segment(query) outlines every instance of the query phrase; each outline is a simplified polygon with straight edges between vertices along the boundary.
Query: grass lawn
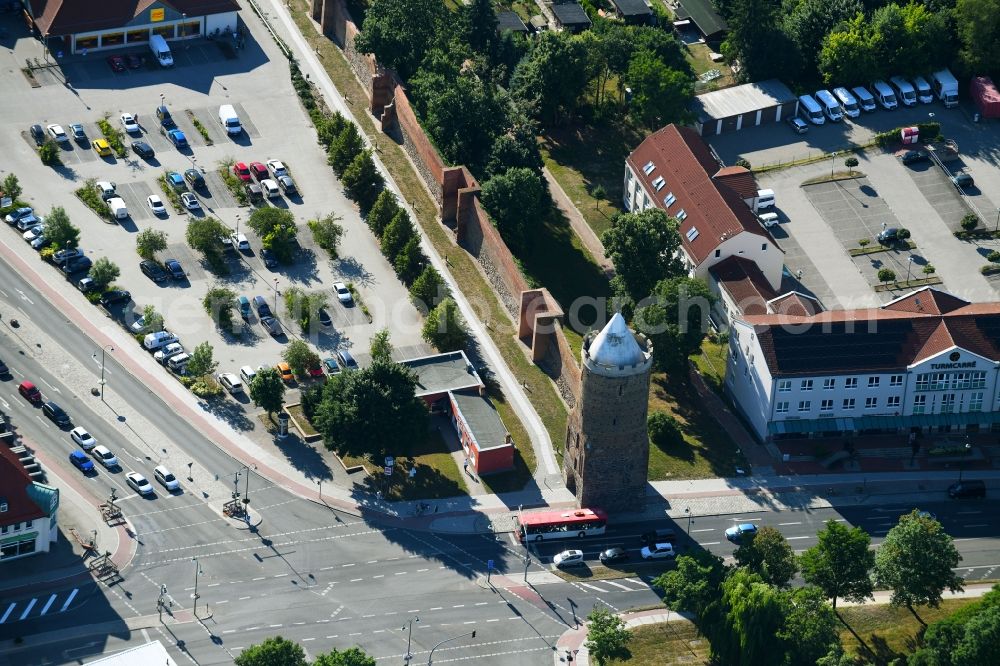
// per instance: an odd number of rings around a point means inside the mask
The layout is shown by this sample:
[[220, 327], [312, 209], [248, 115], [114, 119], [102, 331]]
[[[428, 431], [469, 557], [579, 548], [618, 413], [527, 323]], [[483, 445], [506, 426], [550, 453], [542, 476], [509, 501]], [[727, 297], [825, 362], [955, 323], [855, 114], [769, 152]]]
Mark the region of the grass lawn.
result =
[[[308, 16], [309, 6], [307, 0], [292, 0], [293, 18], [308, 44], [316, 51], [333, 83], [343, 95], [366, 135], [378, 141], [379, 155], [406, 199], [414, 208], [418, 222], [439, 254], [449, 260], [451, 274], [469, 299], [477, 304], [484, 320], [490, 321], [490, 335], [508, 366], [518, 379], [525, 383], [535, 409], [554, 442], [561, 442], [565, 432], [567, 411], [550, 379], [537, 367], [528, 360], [516, 338], [516, 326], [477, 267], [475, 260], [455, 245], [452, 234], [438, 222], [436, 207], [401, 147], [377, 130], [367, 109], [367, 99], [340, 49], [327, 38], [317, 34]], [[513, 412], [498, 405], [502, 418], [514, 437], [524, 432]]]
[[696, 93], [702, 93], [734, 85], [735, 81], [730, 67], [724, 62], [713, 62], [710, 57], [711, 49], [705, 44], [692, 44], [684, 48], [685, 57], [697, 76], [711, 70], [719, 70], [723, 75], [704, 84], [700, 83], [696, 84]]
[[488, 382], [487, 388], [489, 397], [512, 437], [516, 447], [514, 455], [514, 469], [510, 471], [486, 476], [479, 478], [489, 493], [498, 493], [519, 491], [530, 481], [536, 465], [534, 450], [523, 425], [514, 412], [512, 407], [506, 400], [501, 388], [493, 382]]
[[[413, 451], [410, 457], [397, 457], [391, 484], [385, 498], [394, 501], [403, 500], [438, 499], [458, 496], [467, 494], [461, 478], [461, 472], [440, 434], [435, 430], [429, 431], [427, 441]], [[346, 456], [341, 459], [349, 466], [363, 463], [371, 473], [364, 481], [373, 490], [381, 488], [385, 479], [381, 460], [372, 460], [371, 456], [358, 457]], [[412, 478], [408, 477], [410, 468], [416, 468], [416, 475]]]
[[293, 419], [293, 423], [297, 426], [305, 437], [313, 437], [319, 434], [313, 427], [310, 422], [306, 419], [300, 404], [286, 406], [285, 409]]
[[724, 345], [716, 341], [712, 341], [706, 337], [702, 345], [702, 353], [691, 358], [705, 379], [707, 384], [717, 393], [722, 395], [725, 374], [728, 345]]
[[673, 415], [680, 422], [685, 443], [682, 447], [663, 449], [651, 443], [650, 448], [648, 479], [655, 480], [725, 477], [735, 476], [735, 468], [745, 466], [746, 462], [726, 432], [710, 414], [704, 410], [696, 392], [686, 383], [675, 382], [664, 373], [654, 373], [652, 377], [649, 408], [650, 412], [663, 411]]
[[628, 653], [627, 657], [611, 659], [607, 662], [608, 666], [627, 664], [631, 666], [665, 666], [674, 664], [705, 665], [709, 663], [709, 642], [699, 635], [695, 627], [691, 622], [682, 620], [641, 626], [632, 629], [632, 638], [627, 647]]

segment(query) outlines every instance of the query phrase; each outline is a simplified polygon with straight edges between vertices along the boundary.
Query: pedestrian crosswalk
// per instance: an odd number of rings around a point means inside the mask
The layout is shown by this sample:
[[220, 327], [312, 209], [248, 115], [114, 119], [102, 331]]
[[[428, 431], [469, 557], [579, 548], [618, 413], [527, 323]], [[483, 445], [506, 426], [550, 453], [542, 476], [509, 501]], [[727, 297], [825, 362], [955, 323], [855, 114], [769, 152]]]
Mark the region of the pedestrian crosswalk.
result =
[[619, 591], [633, 592], [648, 591], [650, 586], [640, 578], [623, 578], [612, 580], [599, 580], [592, 582], [577, 582], [576, 585], [600, 593], [605, 593]]
[[79, 588], [72, 589], [11, 602], [0, 601], [0, 625], [8, 624], [33, 618], [64, 612], [70, 608], [77, 596]]

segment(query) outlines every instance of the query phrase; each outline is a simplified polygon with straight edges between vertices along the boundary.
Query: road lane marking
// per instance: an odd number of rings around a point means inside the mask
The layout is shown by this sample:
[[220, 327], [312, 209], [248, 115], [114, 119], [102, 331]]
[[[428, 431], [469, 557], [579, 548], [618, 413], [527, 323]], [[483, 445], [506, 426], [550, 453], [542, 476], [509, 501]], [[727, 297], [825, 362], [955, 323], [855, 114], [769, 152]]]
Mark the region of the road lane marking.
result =
[[777, 525], [781, 526], [785, 526], [800, 525], [803, 523], [800, 521], [798, 522], [790, 522], [780, 523]]
[[78, 588], [74, 588], [67, 599], [64, 603], [59, 612], [63, 612], [66, 611], [78, 592]]
[[419, 609], [414, 609], [416, 610], [408, 610], [405, 612], [410, 613], [415, 613], [420, 612]]
[[397, 576], [402, 575], [404, 575], [408, 572], [397, 572], [393, 575]]
[[7, 619], [15, 607], [17, 602], [12, 602], [0, 620], [0, 624], [3, 624]]
[[283, 574], [278, 574], [274, 576], [274, 578], [285, 577], [289, 575], [288, 573], [281, 573]]
[[57, 594], [52, 594], [40, 612], [39, 616], [44, 616], [48, 611], [51, 606], [57, 597]]
[[808, 536], [797, 536], [785, 537], [787, 541], [788, 540], [798, 540], [811, 538], [813, 537], [806, 535]]
[[455, 605], [451, 608], [462, 608], [466, 605], [464, 604], [458, 604], [460, 605]]
[[701, 528], [703, 529], [699, 529], [691, 530], [692, 534], [693, 533], [707, 532], [716, 531], [717, 528]]
[[61, 393], [60, 389], [59, 389], [48, 382], [43, 378], [40, 378], [42, 382], [52, 390], [58, 393]]
[[348, 582], [358, 582], [364, 580], [363, 578], [358, 578], [354, 579], [352, 579]]
[[273, 624], [269, 625], [269, 628], [279, 628], [283, 626], [282, 624]]
[[699, 544], [703, 546], [712, 545], [718, 545], [721, 543], [717, 541], [715, 542], [702, 542]]
[[486, 605], [489, 603], [487, 602], [479, 602], [473, 605], [477, 606], [481, 606]]
[[434, 608], [430, 608], [429, 611], [443, 610], [441, 609], [444, 607], [432, 607]]
[[956, 515], [975, 515], [980, 514], [983, 512], [979, 510], [973, 510], [971, 511], [962, 511], [956, 512]]
[[418, 573], [423, 572], [429, 571], [429, 569], [425, 568], [423, 569], [421, 569], [417, 570]]
[[37, 601], [37, 598], [32, 598], [28, 604], [28, 605], [20, 617], [20, 620], [24, 620], [27, 617]]
[[355, 566], [355, 563], [349, 563], [341, 565], [343, 567], [350, 567]]
[[247, 600], [251, 598], [251, 596], [244, 596], [242, 597], [241, 597], [237, 600]]
[[251, 580], [256, 581], [265, 580], [266, 577], [256, 577]]
[[605, 593], [608, 591], [590, 584], [581, 582], [580, 585], [589, 589], [596, 591], [600, 593]]
[[384, 574], [382, 574], [378, 575], [372, 576], [373, 579], [384, 578]]
[[219, 601], [215, 602], [217, 606], [218, 605], [225, 604], [225, 603], [229, 603], [229, 600], [221, 600], [223, 601]]
[[24, 301], [26, 301], [30, 304], [34, 305], [34, 303], [23, 291], [19, 289], [15, 289]]
[[962, 526], [965, 528], [972, 528], [987, 527], [990, 525], [986, 524], [970, 524]]

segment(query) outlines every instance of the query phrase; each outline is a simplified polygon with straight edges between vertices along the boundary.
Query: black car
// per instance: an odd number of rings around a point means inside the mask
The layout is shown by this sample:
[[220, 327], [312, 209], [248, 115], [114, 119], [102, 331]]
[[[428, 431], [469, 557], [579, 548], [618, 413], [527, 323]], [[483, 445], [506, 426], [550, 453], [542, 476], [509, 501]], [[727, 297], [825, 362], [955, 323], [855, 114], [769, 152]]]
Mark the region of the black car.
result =
[[898, 228], [892, 227], [888, 227], [879, 233], [877, 237], [878, 242], [883, 245], [891, 245], [898, 241]]
[[985, 482], [981, 480], [964, 480], [950, 485], [947, 492], [950, 498], [954, 499], [963, 498], [985, 498], [986, 494], [986, 489]]
[[602, 551], [599, 556], [600, 561], [605, 564], [611, 564], [626, 561], [629, 559], [628, 552], [623, 548], [619, 547], [615, 547]]
[[152, 147], [146, 141], [136, 141], [131, 144], [131, 147], [133, 153], [142, 158], [147, 159], [154, 157], [155, 153]]
[[89, 257], [83, 256], [77, 256], [66, 261], [61, 268], [66, 275], [71, 275], [76, 273], [89, 271], [93, 263]]
[[677, 535], [674, 529], [666, 528], [658, 528], [642, 534], [639, 539], [643, 545], [652, 545], [660, 543], [664, 543], [677, 544]]
[[186, 275], [180, 263], [175, 259], [168, 259], [163, 263], [172, 280], [181, 280], [185, 279]]
[[106, 307], [115, 304], [127, 302], [132, 299], [129, 291], [125, 290], [116, 289], [104, 292], [101, 297], [100, 302]]
[[43, 404], [42, 410], [46, 417], [61, 427], [70, 425], [70, 419], [67, 413], [62, 408], [52, 401], [48, 401]]
[[141, 272], [153, 281], [158, 283], [166, 280], [168, 276], [162, 267], [154, 261], [145, 260], [140, 263]]
[[145, 56], [135, 53], [131, 53], [126, 55], [127, 66], [131, 69], [138, 69], [142, 67], [145, 63]]
[[163, 127], [168, 129], [174, 127], [174, 122], [166, 106], [161, 105], [157, 107], [155, 114], [161, 125]]
[[917, 150], [909, 150], [901, 156], [901, 162], [905, 165], [922, 162], [928, 160], [929, 156], [925, 151]]
[[330, 316], [326, 309], [319, 309], [318, 316], [319, 321], [322, 326], [332, 326], [332, 321]]
[[192, 189], [203, 188], [205, 185], [205, 181], [202, 175], [197, 169], [192, 168], [186, 170], [183, 175], [185, 180]]
[[30, 133], [36, 144], [40, 145], [44, 142], [46, 138], [45, 133], [41, 125], [35, 124], [30, 127]]
[[6, 376], [10, 374], [10, 372], [8, 367], [1, 359], [0, 362], [0, 376]]
[[266, 268], [270, 269], [274, 268], [279, 264], [276, 257], [272, 250], [266, 249], [261, 249], [261, 257]]

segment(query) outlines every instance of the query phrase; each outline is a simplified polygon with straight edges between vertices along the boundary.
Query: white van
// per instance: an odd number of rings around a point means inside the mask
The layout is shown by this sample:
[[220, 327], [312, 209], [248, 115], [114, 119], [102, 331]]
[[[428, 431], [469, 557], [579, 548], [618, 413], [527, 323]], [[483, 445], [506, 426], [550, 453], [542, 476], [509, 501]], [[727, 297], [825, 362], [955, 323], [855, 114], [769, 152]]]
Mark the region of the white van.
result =
[[107, 204], [114, 218], [119, 220], [128, 218], [128, 211], [124, 200], [116, 196], [107, 200]]
[[767, 228], [771, 228], [779, 223], [779, 217], [777, 213], [770, 212], [759, 215], [759, 220], [762, 225]]
[[178, 342], [177, 337], [172, 333], [165, 331], [157, 331], [146, 335], [143, 342], [145, 348], [150, 351], [154, 351], [171, 343]]
[[186, 353], [181, 353], [170, 358], [166, 364], [169, 369], [175, 372], [180, 373], [185, 367], [190, 360], [190, 355]]
[[815, 93], [815, 99], [820, 103], [827, 118], [832, 122], [840, 122], [843, 118], [843, 111], [838, 100], [827, 90], [820, 90]]
[[755, 212], [775, 206], [775, 192], [771, 189], [758, 190], [758, 191], [754, 201], [754, 208]]
[[844, 87], [839, 87], [832, 90], [833, 94], [840, 103], [844, 113], [851, 118], [855, 118], [860, 116], [861, 110], [855, 97]]
[[871, 84], [871, 93], [882, 107], [887, 110], [891, 110], [897, 108], [898, 104], [895, 94], [890, 86], [883, 81], [877, 80]]
[[861, 86], [853, 88], [851, 91], [857, 100], [862, 111], [869, 112], [874, 112], [877, 108], [875, 100], [871, 93], [865, 88]]
[[946, 108], [952, 108], [958, 105], [958, 81], [947, 68], [932, 74], [933, 88], [936, 95], [944, 104]]
[[220, 123], [226, 130], [229, 135], [236, 135], [241, 133], [243, 129], [241, 125], [240, 120], [233, 106], [228, 104], [220, 106], [218, 115]]
[[150, 38], [149, 45], [151, 50], [158, 62], [163, 67], [172, 67], [174, 63], [170, 49], [164, 37], [158, 34], [153, 34]]
[[895, 76], [890, 78], [890, 82], [897, 91], [902, 102], [906, 106], [913, 106], [917, 104], [917, 97], [916, 92], [912, 84], [902, 77]]
[[823, 111], [819, 103], [811, 95], [801, 95], [799, 98], [799, 114], [807, 120], [816, 125], [823, 125], [825, 122]]
[[931, 86], [925, 78], [921, 76], [917, 76], [913, 78], [913, 84], [915, 88], [918, 99], [921, 103], [925, 104], [933, 102], [934, 96]]

